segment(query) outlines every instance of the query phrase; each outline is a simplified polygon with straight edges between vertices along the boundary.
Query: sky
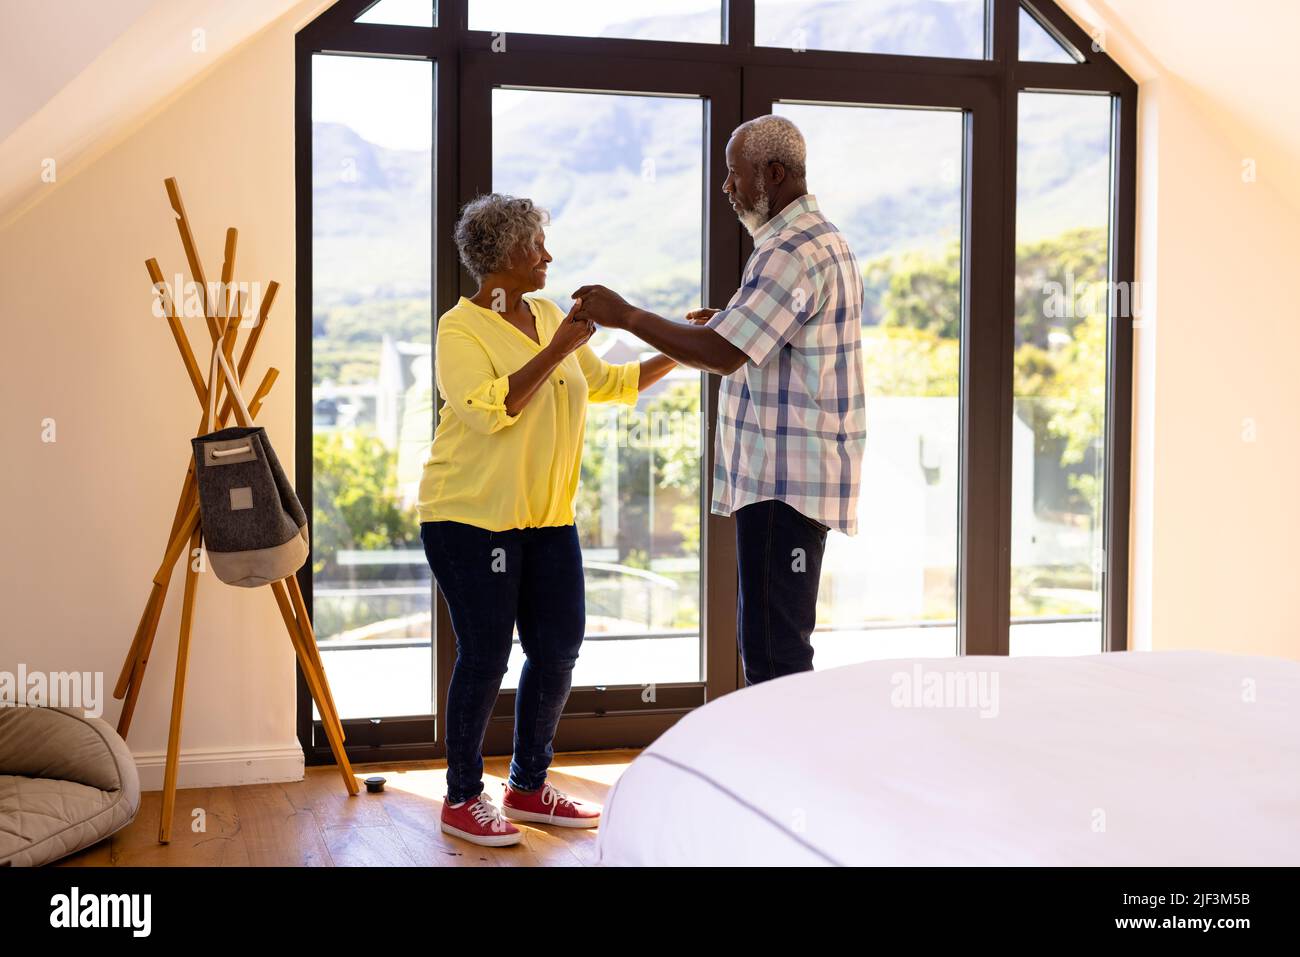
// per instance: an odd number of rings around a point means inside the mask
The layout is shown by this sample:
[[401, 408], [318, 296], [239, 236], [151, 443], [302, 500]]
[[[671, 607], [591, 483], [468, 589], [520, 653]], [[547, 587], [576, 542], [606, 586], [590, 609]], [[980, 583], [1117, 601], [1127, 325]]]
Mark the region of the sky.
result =
[[[318, 55], [313, 58], [313, 122], [343, 122], [367, 140], [381, 146], [398, 149], [430, 149], [432, 141], [432, 64], [424, 61], [330, 55]], [[612, 23], [628, 20], [633, 8], [603, 0], [479, 0], [470, 0], [470, 27], [477, 29], [507, 28], [514, 31], [575, 35], [596, 35]], [[361, 17], [363, 21], [419, 25], [421, 18], [428, 20], [429, 0], [382, 0]], [[656, 14], [669, 15], [722, 7], [704, 0], [656, 0], [653, 9]]]
[[[721, 0], [657, 0], [640, 11], [634, 6], [597, 0], [469, 0], [469, 27], [474, 29], [585, 36], [600, 35], [603, 29], [612, 23], [633, 19], [646, 13], [668, 16], [714, 10], [721, 11]], [[430, 0], [382, 0], [357, 19], [361, 22], [389, 23], [431, 27]]]
[[312, 84], [312, 122], [334, 122], [346, 124], [365, 140], [392, 149], [429, 150], [432, 143], [432, 65], [430, 61], [355, 56], [317, 55], [313, 57]]
[[719, 16], [719, 39], [721, 35], [721, 0], [661, 0], [642, 6], [598, 0], [548, 0], [544, 3], [537, 0], [469, 0], [469, 28], [474, 29], [583, 36], [598, 36], [611, 24], [635, 19], [650, 14], [663, 17], [716, 10]]

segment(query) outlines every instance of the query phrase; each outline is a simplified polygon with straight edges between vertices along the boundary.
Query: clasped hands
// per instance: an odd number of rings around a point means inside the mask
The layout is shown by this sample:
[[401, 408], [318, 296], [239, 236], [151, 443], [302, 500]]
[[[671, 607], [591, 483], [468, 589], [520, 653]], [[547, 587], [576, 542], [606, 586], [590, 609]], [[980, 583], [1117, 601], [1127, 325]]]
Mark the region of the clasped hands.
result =
[[[598, 284], [583, 286], [571, 294], [576, 303], [569, 316], [575, 321], [593, 323], [605, 327], [619, 329], [628, 329], [633, 316], [638, 310], [610, 288]], [[686, 313], [685, 320], [694, 325], [704, 325], [718, 310], [709, 308], [703, 308]]]

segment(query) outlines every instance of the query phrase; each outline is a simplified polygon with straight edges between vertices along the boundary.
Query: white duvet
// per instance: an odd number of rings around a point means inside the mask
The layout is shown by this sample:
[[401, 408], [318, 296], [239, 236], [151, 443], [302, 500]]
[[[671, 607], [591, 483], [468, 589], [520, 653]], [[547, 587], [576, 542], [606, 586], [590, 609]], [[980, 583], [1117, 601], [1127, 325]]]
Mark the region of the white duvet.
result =
[[976, 657], [871, 662], [782, 678], [722, 697], [683, 718], [631, 764], [609, 795], [598, 839], [599, 862], [611, 865], [1300, 865], [1300, 663], [1283, 659], [1190, 652], [1130, 652], [1071, 658]]

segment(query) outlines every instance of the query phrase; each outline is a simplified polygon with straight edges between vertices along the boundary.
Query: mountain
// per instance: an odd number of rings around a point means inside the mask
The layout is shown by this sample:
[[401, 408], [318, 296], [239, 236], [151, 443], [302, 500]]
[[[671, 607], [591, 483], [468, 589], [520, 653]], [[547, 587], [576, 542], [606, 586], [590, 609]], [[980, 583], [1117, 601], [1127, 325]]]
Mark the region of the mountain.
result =
[[430, 288], [431, 196], [430, 152], [386, 149], [363, 139], [345, 124], [313, 122], [313, 292], [317, 308], [378, 298], [428, 297]]
[[[553, 215], [546, 242], [554, 259], [547, 293], [566, 307], [568, 291], [585, 282], [603, 282], [644, 305], [673, 314], [700, 302], [704, 101], [683, 98], [497, 89], [493, 94], [494, 189], [532, 198]], [[809, 187], [829, 218], [844, 231], [860, 263], [881, 255], [912, 249], [936, 250], [960, 236], [963, 117], [959, 112], [795, 104], [776, 105], [801, 127], [808, 144]], [[341, 123], [315, 123], [313, 129], [314, 268], [317, 306], [428, 296], [431, 199], [430, 153], [388, 149], [369, 142]], [[1104, 224], [1109, 170], [1109, 103], [1106, 97], [1029, 94], [1021, 96], [1019, 227], [1021, 239], [1038, 239], [1075, 227]], [[979, 51], [982, 0], [877, 0], [759, 5], [759, 38], [775, 43], [794, 35], [809, 49], [821, 46], [894, 52]], [[603, 32], [618, 36], [664, 35], [663, 17], [649, 17], [609, 25]], [[688, 16], [673, 29], [701, 30]], [[862, 102], [871, 102], [870, 87], [864, 77]], [[972, 189], [997, 189], [1000, 184], [970, 183]]]

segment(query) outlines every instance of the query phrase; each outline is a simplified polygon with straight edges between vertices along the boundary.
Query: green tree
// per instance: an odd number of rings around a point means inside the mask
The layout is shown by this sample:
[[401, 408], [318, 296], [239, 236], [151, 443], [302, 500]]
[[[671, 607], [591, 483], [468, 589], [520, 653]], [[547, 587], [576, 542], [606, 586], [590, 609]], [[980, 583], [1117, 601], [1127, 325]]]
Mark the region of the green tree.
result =
[[[315, 434], [313, 438], [313, 574], [330, 577], [339, 575], [336, 557], [340, 550], [367, 550], [418, 547], [418, 513], [415, 507], [403, 508], [395, 486], [396, 455], [378, 438], [358, 428]], [[361, 578], [366, 572], [363, 566], [348, 573]]]
[[1102, 489], [1094, 474], [1085, 470], [1088, 452], [1097, 447], [1104, 433], [1107, 321], [1108, 317], [1106, 229], [1092, 228], [1067, 231], [1056, 238], [1020, 245], [1017, 249], [1015, 388], [1017, 415], [1033, 429], [1036, 450], [1054, 454], [1067, 473], [1073, 496], [1069, 509], [1094, 519], [1100, 515]]
[[930, 333], [939, 339], [958, 339], [961, 328], [961, 261], [959, 244], [951, 243], [937, 259], [921, 249], [889, 255], [870, 261], [864, 269], [864, 288], [873, 290], [878, 299], [879, 325], [888, 328], [908, 328]]
[[687, 555], [698, 555], [700, 548], [700, 519], [698, 506], [702, 455], [700, 433], [700, 388], [696, 382], [682, 382], [675, 384], [648, 406], [653, 421], [659, 420], [664, 426], [656, 437], [656, 471], [660, 488], [677, 490], [681, 500], [673, 506], [673, 528], [681, 538], [681, 551]]
[[618, 473], [621, 561], [636, 550], [647, 554], [645, 503], [650, 498], [650, 454], [654, 456], [655, 489], [671, 490], [686, 501], [674, 508], [673, 530], [680, 536], [682, 553], [698, 554], [700, 532], [697, 505], [700, 486], [699, 409], [699, 386], [692, 381], [673, 384], [653, 399], [644, 400], [637, 408], [598, 405], [590, 406], [581, 471], [581, 482], [576, 505], [585, 544], [600, 526], [601, 482], [613, 456]]
[[[1092, 516], [1098, 515], [1101, 491], [1093, 474], [1081, 469], [1104, 430], [1107, 299], [1105, 292], [1107, 257], [1105, 228], [1069, 230], [1056, 237], [1018, 245], [1016, 254], [1014, 388], [1017, 399], [1016, 414], [1032, 428], [1037, 452], [1056, 454], [1075, 496], [1071, 509]], [[864, 353], [869, 393], [893, 396], [956, 396], [959, 378], [960, 294], [960, 248], [953, 242], [938, 255], [918, 250], [878, 257], [864, 265]]]

